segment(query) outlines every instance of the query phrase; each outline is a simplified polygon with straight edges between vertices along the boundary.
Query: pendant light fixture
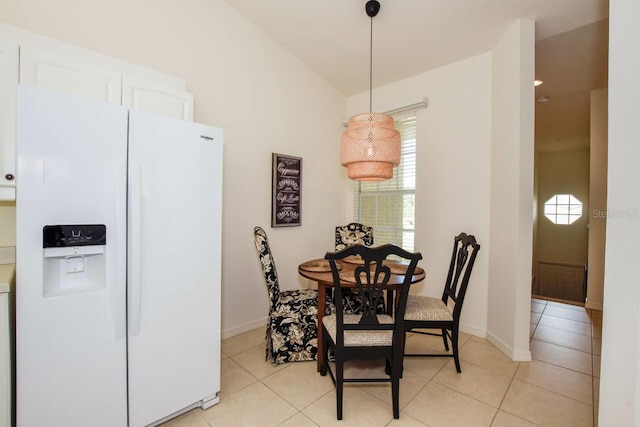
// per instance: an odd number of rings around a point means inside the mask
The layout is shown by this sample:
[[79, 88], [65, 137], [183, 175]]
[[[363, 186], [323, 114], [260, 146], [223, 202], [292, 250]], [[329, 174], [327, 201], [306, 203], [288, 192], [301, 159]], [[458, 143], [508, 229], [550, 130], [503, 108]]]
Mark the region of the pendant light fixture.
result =
[[371, 20], [370, 43], [370, 82], [369, 113], [358, 114], [349, 119], [347, 129], [343, 134], [341, 140], [341, 165], [347, 167], [347, 174], [350, 179], [361, 181], [378, 181], [393, 178], [393, 167], [400, 163], [401, 153], [400, 133], [394, 127], [394, 119], [388, 115], [372, 112], [372, 72], [373, 40], [373, 18], [379, 13], [380, 3], [376, 0], [368, 0], [364, 9]]

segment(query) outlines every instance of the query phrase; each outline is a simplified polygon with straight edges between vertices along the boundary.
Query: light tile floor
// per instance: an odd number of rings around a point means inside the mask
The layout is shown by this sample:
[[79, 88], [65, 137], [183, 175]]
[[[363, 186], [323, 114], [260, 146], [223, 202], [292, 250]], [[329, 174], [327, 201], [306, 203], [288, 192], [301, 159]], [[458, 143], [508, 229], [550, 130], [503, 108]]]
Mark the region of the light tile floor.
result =
[[[401, 415], [399, 421], [392, 418], [390, 385], [386, 384], [349, 384], [345, 386], [343, 421], [336, 421], [335, 391], [329, 376], [321, 377], [316, 371], [314, 362], [289, 363], [275, 367], [264, 360], [264, 329], [260, 328], [222, 341], [221, 402], [207, 410], [196, 409], [166, 423], [162, 427], [256, 426], [442, 426], [503, 427], [534, 426], [591, 427], [597, 418], [602, 313], [563, 303], [533, 299], [531, 309], [531, 362], [513, 362], [486, 340], [465, 334], [461, 338], [460, 354], [462, 373], [458, 375], [450, 358], [407, 358], [400, 388]], [[406, 340], [409, 351], [421, 348], [441, 349], [441, 339], [413, 334]], [[374, 363], [353, 363], [345, 375], [370, 375], [383, 367]]]

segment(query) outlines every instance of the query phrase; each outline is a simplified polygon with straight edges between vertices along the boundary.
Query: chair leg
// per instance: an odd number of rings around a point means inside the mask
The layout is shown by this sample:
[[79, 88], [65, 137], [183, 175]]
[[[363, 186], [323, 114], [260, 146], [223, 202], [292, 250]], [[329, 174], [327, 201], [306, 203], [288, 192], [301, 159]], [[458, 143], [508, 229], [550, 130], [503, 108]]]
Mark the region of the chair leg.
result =
[[399, 378], [403, 378], [404, 362], [404, 358], [406, 342], [406, 331], [404, 331], [402, 335], [402, 341], [401, 350], [399, 354], [398, 355], [399, 370]]
[[442, 329], [441, 331], [445, 349], [446, 351], [450, 351], [449, 350], [447, 335], [447, 331], [446, 329]]
[[392, 379], [392, 395], [393, 409], [393, 413], [394, 419], [399, 419], [399, 379], [400, 381], [399, 375], [395, 375]]
[[452, 344], [453, 356], [457, 372], [461, 374], [461, 369], [459, 360], [458, 343], [458, 329], [453, 327], [452, 332]]
[[[403, 352], [401, 355], [399, 351], [394, 350], [394, 354], [392, 357], [391, 374], [392, 396], [393, 413], [394, 419], [399, 419], [399, 390], [400, 380], [402, 373], [402, 368]], [[400, 348], [402, 349], [402, 345]]]
[[402, 351], [403, 356], [404, 355], [406, 351], [406, 337], [407, 333], [406, 329], [403, 333]]
[[336, 395], [337, 419], [342, 421], [343, 415], [343, 363], [342, 356], [336, 355], [336, 379]]

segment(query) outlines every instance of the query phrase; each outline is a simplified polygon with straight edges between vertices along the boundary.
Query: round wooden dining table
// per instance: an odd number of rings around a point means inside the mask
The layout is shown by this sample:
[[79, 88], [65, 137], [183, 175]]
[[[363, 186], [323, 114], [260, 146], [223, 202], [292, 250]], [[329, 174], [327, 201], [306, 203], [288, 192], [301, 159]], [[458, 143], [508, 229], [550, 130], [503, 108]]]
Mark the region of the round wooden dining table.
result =
[[[326, 307], [326, 302], [327, 288], [331, 289], [334, 286], [332, 273], [328, 261], [321, 258], [301, 263], [298, 267], [298, 271], [301, 276], [312, 281], [317, 282], [318, 288], [318, 307], [317, 346], [318, 350], [317, 369], [319, 372], [322, 365], [324, 357], [322, 339], [322, 319], [324, 315]], [[389, 280], [389, 284], [399, 286], [404, 283], [405, 277], [401, 268], [396, 273], [392, 268], [392, 273]], [[353, 271], [357, 267], [357, 263], [348, 262], [343, 260], [335, 262], [343, 273], [348, 273]], [[425, 279], [425, 271], [418, 265], [410, 283], [416, 283]], [[340, 280], [341, 287], [348, 288], [352, 288], [357, 287], [355, 283], [350, 281]], [[392, 307], [393, 295], [387, 294], [387, 304], [388, 310]], [[398, 267], [404, 265], [398, 263]]]

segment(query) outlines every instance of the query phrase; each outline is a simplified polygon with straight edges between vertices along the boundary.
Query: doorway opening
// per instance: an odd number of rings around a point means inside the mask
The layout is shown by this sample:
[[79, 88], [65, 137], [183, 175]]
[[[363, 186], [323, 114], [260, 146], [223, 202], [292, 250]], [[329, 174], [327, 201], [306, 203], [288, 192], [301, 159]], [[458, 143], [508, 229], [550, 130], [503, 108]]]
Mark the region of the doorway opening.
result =
[[606, 130], [606, 105], [608, 46], [608, 18], [536, 42], [536, 79], [543, 82], [536, 87], [535, 129], [534, 204], [535, 208], [533, 234], [532, 293], [534, 297], [581, 305], [601, 310], [604, 274], [604, 220], [593, 212], [606, 211]]

